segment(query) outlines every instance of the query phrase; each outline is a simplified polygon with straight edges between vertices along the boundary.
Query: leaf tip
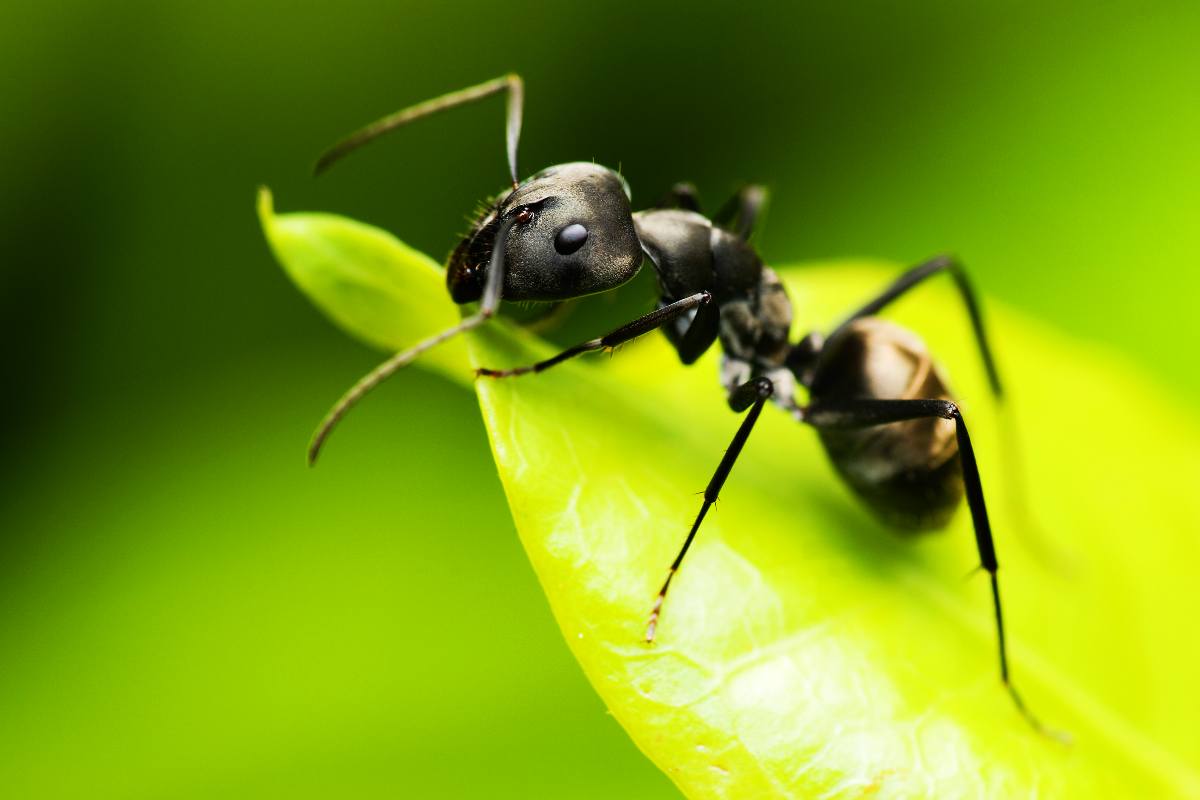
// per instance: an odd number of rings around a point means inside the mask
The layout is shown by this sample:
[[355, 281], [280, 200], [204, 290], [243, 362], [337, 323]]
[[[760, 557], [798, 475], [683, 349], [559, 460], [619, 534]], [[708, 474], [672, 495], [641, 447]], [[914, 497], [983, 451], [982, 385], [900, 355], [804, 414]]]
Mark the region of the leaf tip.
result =
[[260, 185], [258, 189], [256, 205], [259, 218], [261, 223], [265, 228], [269, 220], [274, 216], [273, 197], [271, 190], [266, 185]]

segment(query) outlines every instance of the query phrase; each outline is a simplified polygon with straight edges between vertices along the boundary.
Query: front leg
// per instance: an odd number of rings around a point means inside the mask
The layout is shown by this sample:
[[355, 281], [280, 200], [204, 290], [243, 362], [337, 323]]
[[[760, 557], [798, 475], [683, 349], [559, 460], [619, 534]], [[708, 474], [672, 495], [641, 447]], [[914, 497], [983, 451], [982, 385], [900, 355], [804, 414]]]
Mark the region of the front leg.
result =
[[499, 370], [479, 367], [476, 371], [477, 376], [500, 378], [542, 371], [583, 353], [617, 346], [664, 325], [698, 307], [711, 302], [712, 298], [710, 292], [704, 291], [659, 308], [614, 330], [605, 336], [589, 340], [569, 348], [545, 360], [529, 365]]

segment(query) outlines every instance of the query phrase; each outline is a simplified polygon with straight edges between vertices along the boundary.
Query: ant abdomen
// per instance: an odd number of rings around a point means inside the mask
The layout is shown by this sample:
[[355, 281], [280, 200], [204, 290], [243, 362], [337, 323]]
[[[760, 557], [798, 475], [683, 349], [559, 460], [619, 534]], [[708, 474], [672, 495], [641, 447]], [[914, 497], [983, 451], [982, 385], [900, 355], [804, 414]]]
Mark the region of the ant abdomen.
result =
[[[843, 428], [828, 426], [818, 428], [822, 442], [836, 470], [877, 515], [898, 529], [911, 531], [945, 526], [964, 494], [954, 421], [933, 417], [867, 427]], [[879, 318], [869, 317], [856, 320], [825, 344], [814, 374], [810, 397], [814, 406], [860, 399], [952, 399], [922, 340], [909, 330]]]

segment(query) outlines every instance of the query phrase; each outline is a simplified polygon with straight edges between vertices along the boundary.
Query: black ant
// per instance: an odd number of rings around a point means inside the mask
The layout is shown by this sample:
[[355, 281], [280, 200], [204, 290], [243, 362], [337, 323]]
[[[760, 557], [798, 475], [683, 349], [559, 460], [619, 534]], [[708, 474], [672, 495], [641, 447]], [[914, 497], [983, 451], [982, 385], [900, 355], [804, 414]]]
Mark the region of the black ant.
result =
[[[874, 316], [894, 300], [932, 276], [945, 273], [953, 278], [968, 312], [993, 394], [1003, 394], [977, 301], [960, 262], [942, 255], [912, 268], [825, 336], [812, 332], [793, 345], [788, 339], [793, 313], [783, 285], [748, 242], [766, 194], [759, 186], [742, 189], [713, 220], [701, 215], [694, 188], [679, 183], [658, 208], [632, 213], [627, 184], [617, 172], [589, 162], [550, 166], [521, 183], [516, 163], [525, 88], [519, 76], [511, 74], [398, 111], [344, 138], [318, 159], [316, 173], [366, 143], [413, 120], [507, 91], [507, 160], [513, 188], [488, 206], [449, 257], [446, 275], [450, 296], [458, 305], [479, 301], [478, 310], [454, 326], [390, 358], [354, 385], [329, 412], [311, 441], [308, 462], [313, 463], [332, 428], [363, 395], [425, 351], [458, 334], [476, 328], [496, 314], [501, 300], [554, 302], [609, 291], [633, 279], [647, 257], [655, 270], [660, 298], [656, 310], [535, 364], [503, 369], [478, 368], [477, 375], [496, 379], [543, 371], [579, 354], [614, 347], [660, 327], [687, 366], [719, 340], [722, 351], [720, 378], [732, 411], [747, 413], [706, 488], [701, 508], [651, 608], [644, 640], [653, 642], [670, 584], [769, 399], [816, 431], [837, 471], [876, 514], [894, 526], [910, 530], [945, 526], [965, 492], [982, 567], [990, 576], [1002, 680], [1019, 712], [1040, 732], [1052, 733], [1032, 714], [1011, 682], [997, 575], [998, 563], [977, 464], [965, 421], [922, 341], [908, 330]], [[807, 406], [793, 399], [799, 385], [809, 391]]]

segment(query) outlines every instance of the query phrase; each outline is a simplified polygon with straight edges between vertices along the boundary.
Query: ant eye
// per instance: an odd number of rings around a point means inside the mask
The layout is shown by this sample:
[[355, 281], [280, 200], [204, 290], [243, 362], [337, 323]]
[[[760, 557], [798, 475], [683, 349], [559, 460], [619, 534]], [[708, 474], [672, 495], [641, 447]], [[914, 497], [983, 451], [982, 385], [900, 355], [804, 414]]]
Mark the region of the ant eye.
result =
[[515, 219], [516, 223], [522, 225], [527, 224], [532, 220], [534, 215], [532, 211], [527, 208], [523, 208], [518, 213]]
[[588, 239], [588, 230], [581, 224], [575, 223], [564, 228], [557, 234], [554, 244], [558, 253], [562, 255], [568, 255], [580, 249]]

